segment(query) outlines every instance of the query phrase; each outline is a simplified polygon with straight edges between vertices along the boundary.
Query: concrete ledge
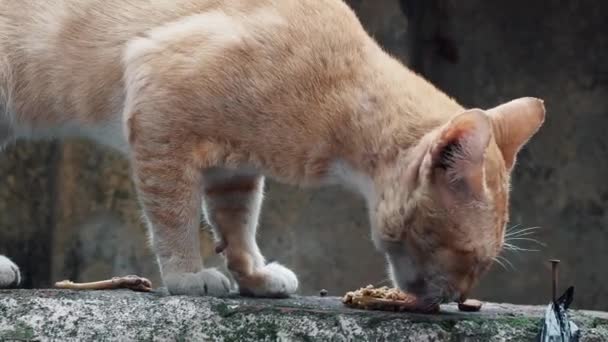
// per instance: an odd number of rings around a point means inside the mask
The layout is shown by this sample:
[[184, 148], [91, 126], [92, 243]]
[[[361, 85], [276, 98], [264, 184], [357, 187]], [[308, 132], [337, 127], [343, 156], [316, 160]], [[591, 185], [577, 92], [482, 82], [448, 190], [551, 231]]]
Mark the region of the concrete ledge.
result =
[[[258, 341], [516, 341], [529, 341], [534, 339], [539, 330], [539, 323], [545, 307], [486, 303], [481, 313], [461, 313], [452, 305], [444, 305], [440, 315], [425, 315], [364, 311], [345, 308], [337, 297], [298, 297], [287, 299], [252, 299], [236, 297], [223, 299], [200, 297], [166, 296], [161, 293], [137, 293], [129, 291], [95, 291], [88, 292], [45, 290], [0, 290], [0, 341], [11, 340], [135, 340]], [[608, 312], [572, 311], [573, 319], [582, 330], [582, 341], [608, 341]]]

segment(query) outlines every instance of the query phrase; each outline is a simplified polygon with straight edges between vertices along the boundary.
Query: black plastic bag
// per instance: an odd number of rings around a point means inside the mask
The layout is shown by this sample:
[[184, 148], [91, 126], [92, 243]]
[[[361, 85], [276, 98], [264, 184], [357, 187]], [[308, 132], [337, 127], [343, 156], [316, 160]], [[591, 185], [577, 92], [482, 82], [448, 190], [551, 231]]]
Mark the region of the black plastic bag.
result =
[[538, 342], [578, 342], [580, 337], [580, 331], [576, 324], [569, 320], [568, 309], [573, 300], [574, 291], [574, 287], [570, 287], [566, 291], [560, 298], [548, 305], [542, 324]]

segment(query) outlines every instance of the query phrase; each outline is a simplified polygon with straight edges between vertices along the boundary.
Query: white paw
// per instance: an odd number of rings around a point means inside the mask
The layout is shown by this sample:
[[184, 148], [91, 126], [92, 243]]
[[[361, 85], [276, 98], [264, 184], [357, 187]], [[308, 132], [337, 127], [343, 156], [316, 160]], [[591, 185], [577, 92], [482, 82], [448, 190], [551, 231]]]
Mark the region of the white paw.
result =
[[21, 281], [21, 277], [19, 269], [11, 260], [4, 256], [0, 255], [0, 288], [15, 287], [19, 285]]
[[256, 270], [255, 277], [257, 281], [246, 281], [242, 282], [240, 292], [245, 295], [250, 295], [258, 297], [287, 297], [290, 295], [295, 293], [298, 287], [298, 280], [296, 275], [289, 269], [277, 263], [270, 263], [261, 268]]
[[224, 296], [230, 292], [230, 282], [226, 276], [213, 267], [208, 269], [204, 269], [196, 273], [169, 274], [164, 277], [164, 282], [170, 294], [175, 295], [216, 296]]

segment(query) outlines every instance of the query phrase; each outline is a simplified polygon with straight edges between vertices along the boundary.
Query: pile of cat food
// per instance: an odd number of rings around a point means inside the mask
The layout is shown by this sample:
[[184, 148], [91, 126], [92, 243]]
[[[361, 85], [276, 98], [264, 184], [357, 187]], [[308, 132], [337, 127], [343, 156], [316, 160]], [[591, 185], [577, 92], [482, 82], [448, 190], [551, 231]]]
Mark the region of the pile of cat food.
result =
[[[368, 310], [376, 310], [404, 312], [435, 313], [439, 312], [440, 308], [439, 304], [429, 305], [424, 303], [414, 296], [395, 288], [382, 287], [376, 288], [372, 285], [368, 285], [367, 287], [361, 288], [355, 291], [347, 292], [343, 299], [343, 303], [349, 307]], [[483, 305], [479, 300], [469, 299], [458, 304], [459, 311], [474, 312], [479, 311]]]
[[427, 313], [434, 313], [439, 311], [439, 305], [426, 305], [418, 300], [414, 295], [405, 293], [398, 289], [385, 287], [375, 288], [371, 284], [366, 287], [346, 293], [343, 299], [343, 303], [349, 307], [370, 310], [397, 311], [403, 311]]

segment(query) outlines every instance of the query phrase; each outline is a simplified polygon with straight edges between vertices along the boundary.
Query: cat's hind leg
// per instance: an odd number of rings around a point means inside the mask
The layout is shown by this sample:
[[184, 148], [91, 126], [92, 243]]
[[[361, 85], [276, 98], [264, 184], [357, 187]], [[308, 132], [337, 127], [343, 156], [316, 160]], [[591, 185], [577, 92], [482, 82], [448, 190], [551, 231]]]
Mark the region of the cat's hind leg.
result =
[[21, 275], [19, 269], [16, 264], [14, 264], [11, 260], [4, 256], [0, 254], [0, 288], [7, 288], [16, 287], [20, 284], [21, 280]]
[[203, 175], [204, 203], [204, 212], [207, 220], [214, 229], [218, 238], [221, 242], [222, 248], [227, 260], [228, 267], [239, 285], [239, 289], [242, 294], [263, 297], [284, 297], [294, 293], [298, 286], [298, 280], [295, 274], [287, 268], [277, 263], [266, 263], [260, 251], [256, 241], [256, 233], [262, 201], [264, 178], [258, 175], [223, 169], [216, 168], [205, 171]]

